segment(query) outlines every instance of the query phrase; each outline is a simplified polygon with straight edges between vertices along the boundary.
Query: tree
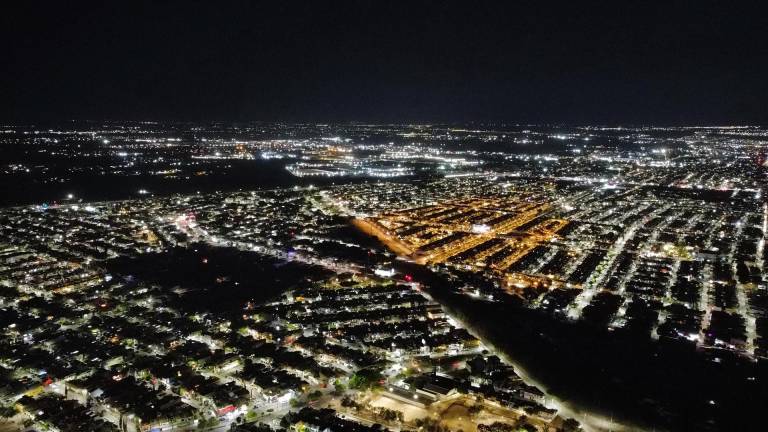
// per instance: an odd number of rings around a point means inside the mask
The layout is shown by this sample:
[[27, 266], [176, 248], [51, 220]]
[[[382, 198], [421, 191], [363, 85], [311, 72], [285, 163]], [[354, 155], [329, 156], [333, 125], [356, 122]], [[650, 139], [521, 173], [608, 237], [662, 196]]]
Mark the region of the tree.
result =
[[384, 408], [382, 407], [377, 410], [377, 414], [385, 421], [392, 422], [403, 418], [402, 412], [390, 409]]
[[422, 428], [428, 432], [447, 432], [447, 428], [443, 427], [438, 420], [435, 420], [429, 417], [425, 417], [420, 419], [416, 419], [415, 422], [416, 426]]
[[198, 428], [201, 429], [211, 428], [217, 426], [220, 422], [218, 418], [216, 417], [208, 417], [201, 419], [198, 424]]
[[506, 423], [499, 422], [495, 422], [489, 425], [482, 424], [478, 426], [478, 431], [485, 432], [517, 432], [518, 430], [516, 427]]
[[358, 410], [360, 409], [360, 405], [349, 397], [350, 396], [344, 396], [341, 401], [341, 405], [342, 407], [351, 408], [355, 408], [353, 409]]
[[578, 431], [580, 428], [580, 424], [577, 420], [571, 418], [567, 419], [563, 422], [563, 430], [568, 431]]
[[337, 380], [334, 381], [334, 387], [333, 394], [337, 396], [343, 394], [346, 389], [346, 386], [337, 379]]
[[378, 370], [368, 369], [361, 369], [352, 375], [349, 381], [349, 385], [350, 389], [363, 390], [379, 385], [379, 383], [383, 378], [382, 374]]
[[322, 392], [318, 390], [316, 390], [308, 394], [308, 399], [311, 400], [316, 400], [318, 399], [322, 396]]
[[10, 418], [14, 416], [17, 412], [14, 406], [3, 406], [1, 407], [0, 408], [0, 418]]

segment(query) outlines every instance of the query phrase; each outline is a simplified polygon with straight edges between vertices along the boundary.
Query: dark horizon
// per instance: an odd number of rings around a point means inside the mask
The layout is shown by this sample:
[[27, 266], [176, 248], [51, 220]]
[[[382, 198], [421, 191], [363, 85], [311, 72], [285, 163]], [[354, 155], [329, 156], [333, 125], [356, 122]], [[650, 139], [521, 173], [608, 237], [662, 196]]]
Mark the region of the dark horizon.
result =
[[762, 128], [768, 126], [768, 121], [761, 123], [710, 123], [706, 122], [698, 123], [650, 122], [631, 123], [627, 122], [618, 123], [580, 122], [529, 122], [485, 121], [478, 120], [468, 121], [382, 121], [340, 120], [318, 121], [304, 120], [218, 119], [160, 119], [154, 118], [132, 119], [110, 118], [72, 118], [59, 120], [48, 119], [26, 120], [0, 120], [0, 126], [16, 128], [35, 127], [64, 127], [68, 125], [83, 126], [89, 124], [96, 126], [100, 124], [113, 124], [117, 125], [134, 124], [155, 124], [159, 126], [222, 125], [228, 126], [251, 125], [259, 124], [266, 125], [307, 126], [372, 126], [449, 128], [468, 127], [495, 128], [596, 128], [617, 129], [662, 128], [693, 129], [709, 129]]
[[539, 3], [535, 5], [436, 3], [383, 4], [362, 1], [345, 3], [239, 2], [217, 5], [200, 2], [168, 3], [50, 4], [16, 4], [2, 17], [3, 39], [9, 42], [0, 71], [1, 123], [37, 123], [73, 119], [157, 121], [259, 121], [365, 123], [456, 123], [658, 125], [752, 125], [767, 124], [768, 64], [767, 32], [760, 3], [729, 4], [673, 2], [633, 5]]

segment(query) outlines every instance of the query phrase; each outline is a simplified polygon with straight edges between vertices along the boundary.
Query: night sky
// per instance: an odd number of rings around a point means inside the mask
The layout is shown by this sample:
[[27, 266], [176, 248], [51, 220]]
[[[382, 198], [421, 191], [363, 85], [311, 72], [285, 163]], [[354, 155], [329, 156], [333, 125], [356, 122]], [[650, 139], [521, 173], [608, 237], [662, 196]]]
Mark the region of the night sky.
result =
[[322, 1], [274, 2], [162, 2], [106, 1], [90, 3], [71, 1], [17, 1], [15, 5], [4, 4], [0, 25], [3, 44], [0, 63], [0, 121], [11, 122], [78, 119], [135, 120], [236, 120], [436, 122], [728, 124], [768, 123], [768, 16], [757, 1], [749, 5], [703, 1], [571, 2], [428, 2], [396, 1], [326, 2]]

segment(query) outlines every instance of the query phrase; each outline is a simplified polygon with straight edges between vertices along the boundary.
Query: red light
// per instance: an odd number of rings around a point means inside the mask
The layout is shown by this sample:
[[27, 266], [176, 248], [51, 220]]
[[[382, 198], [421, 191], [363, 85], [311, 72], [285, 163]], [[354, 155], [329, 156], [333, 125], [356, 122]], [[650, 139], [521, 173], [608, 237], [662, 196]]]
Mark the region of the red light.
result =
[[227, 406], [222, 408], [218, 410], [217, 409], [217, 414], [220, 416], [227, 413], [234, 411], [236, 409], [234, 405], [229, 405]]
[[407, 273], [404, 277], [405, 281], [410, 282], [413, 280], [412, 276], [408, 274]]

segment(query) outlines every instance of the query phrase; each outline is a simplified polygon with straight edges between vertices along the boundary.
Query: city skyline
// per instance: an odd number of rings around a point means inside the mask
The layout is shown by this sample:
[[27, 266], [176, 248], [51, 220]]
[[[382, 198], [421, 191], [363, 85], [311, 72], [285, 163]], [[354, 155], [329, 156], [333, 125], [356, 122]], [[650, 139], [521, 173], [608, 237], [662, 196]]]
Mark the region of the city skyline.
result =
[[491, 432], [530, 431], [728, 430], [731, 426], [754, 427], [760, 416], [737, 416], [742, 411], [753, 412], [767, 397], [761, 378], [768, 358], [768, 295], [765, 270], [768, 211], [765, 201], [767, 128], [755, 127], [460, 126], [254, 123], [74, 122], [63, 128], [6, 125], [0, 135], [0, 181], [6, 186], [0, 209], [0, 342], [0, 426], [17, 431], [26, 426], [133, 432], [161, 428], [176, 430], [299, 431], [306, 428], [375, 432], [380, 429]]
[[0, 19], [0, 197], [0, 432], [707, 432], [764, 430], [762, 412], [768, 401], [768, 109], [768, 16], [762, 2], [672, 1], [656, 2], [344, 1], [12, 1]]

